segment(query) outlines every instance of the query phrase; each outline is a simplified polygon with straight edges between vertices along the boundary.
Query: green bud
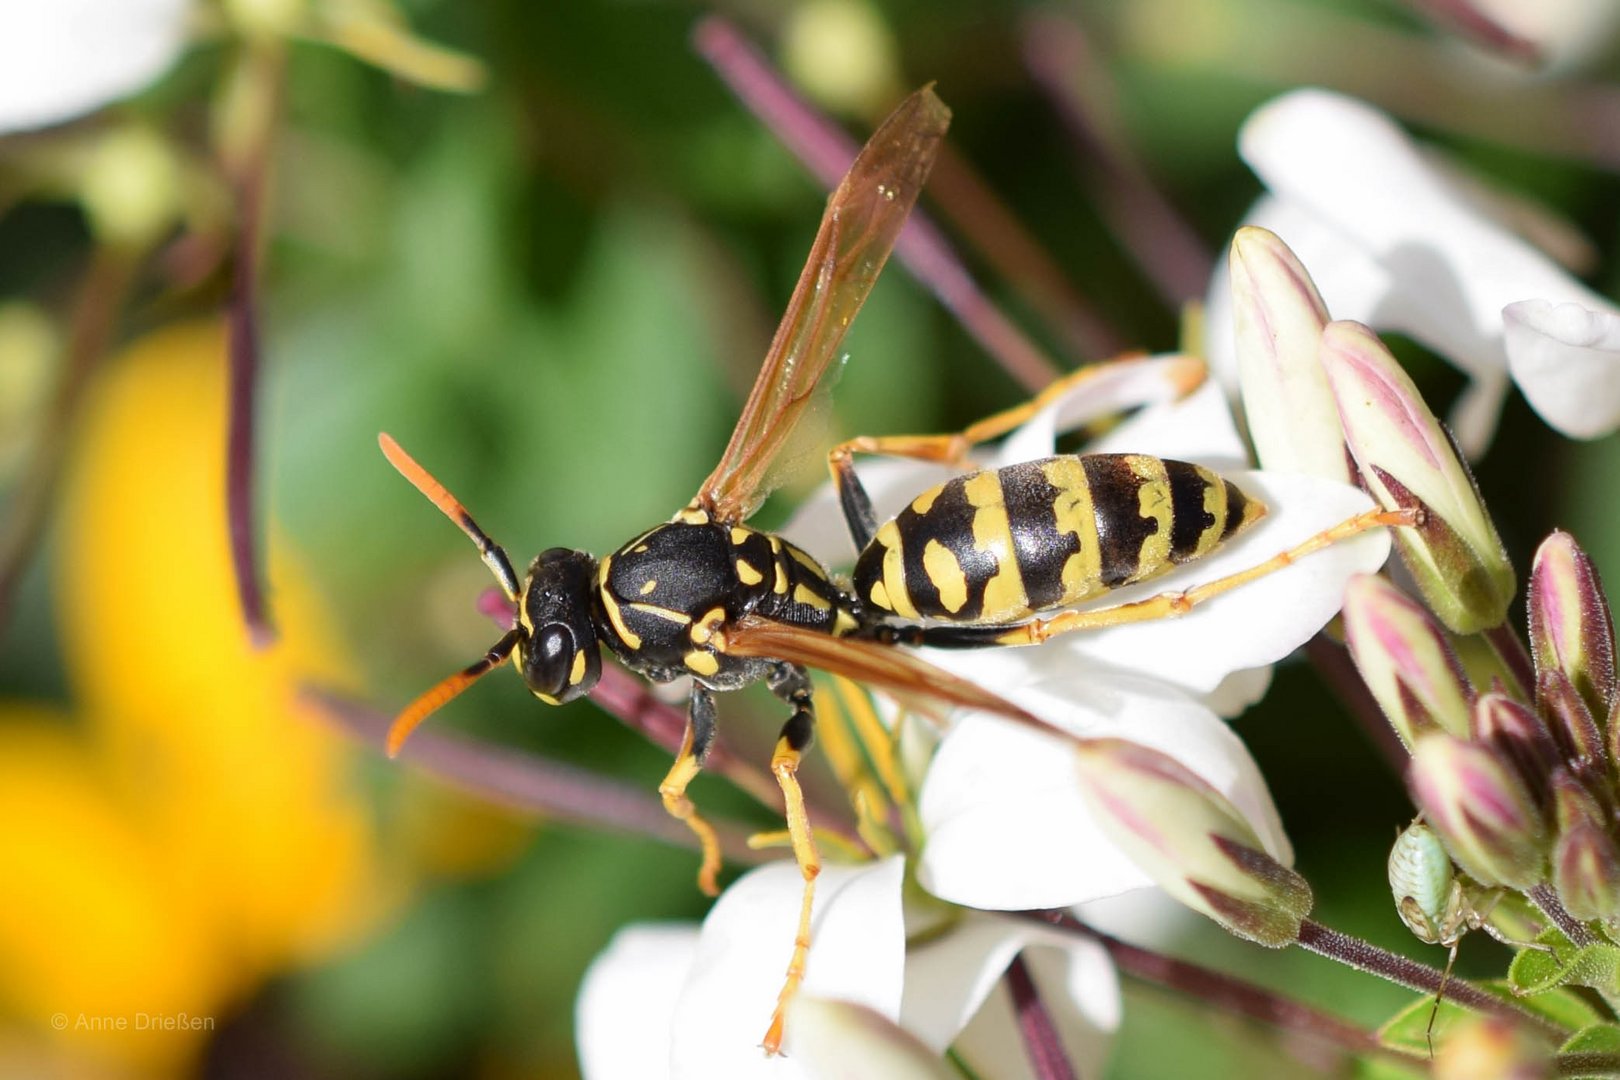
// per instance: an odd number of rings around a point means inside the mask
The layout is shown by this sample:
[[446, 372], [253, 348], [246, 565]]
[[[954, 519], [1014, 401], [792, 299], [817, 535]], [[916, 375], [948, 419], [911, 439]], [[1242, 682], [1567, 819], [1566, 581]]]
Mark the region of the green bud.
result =
[[1334, 398], [1318, 358], [1323, 329], [1329, 322], [1329, 314], [1307, 271], [1283, 241], [1265, 228], [1245, 226], [1234, 235], [1229, 256], [1237, 360], [1248, 431], [1259, 461], [1268, 469], [1304, 472], [1347, 483], [1355, 483]]
[[1352, 453], [1366, 488], [1387, 509], [1418, 509], [1424, 514], [1420, 525], [1394, 529], [1396, 545], [1431, 609], [1455, 633], [1468, 634], [1502, 625], [1516, 588], [1514, 572], [1472, 477], [1448, 433], [1424, 403], [1408, 375], [1371, 330], [1354, 322], [1333, 322], [1324, 330], [1321, 355]]
[[1568, 533], [1554, 530], [1536, 552], [1528, 587], [1528, 605], [1531, 647], [1538, 671], [1554, 668], [1562, 671], [1585, 702], [1592, 716], [1605, 717], [1615, 701], [1615, 648], [1612, 618], [1597, 571], [1588, 557]]
[[1442, 730], [1458, 736], [1468, 735], [1474, 694], [1443, 628], [1423, 608], [1380, 575], [1358, 575], [1346, 587], [1343, 613], [1347, 645], [1363, 680], [1408, 748], [1423, 734]]
[[1605, 760], [1603, 735], [1582, 698], [1563, 671], [1557, 668], [1542, 668], [1537, 675], [1536, 700], [1538, 711], [1545, 721], [1563, 758], [1582, 780], [1601, 782]]
[[1419, 819], [1399, 834], [1389, 856], [1387, 871], [1393, 899], [1401, 919], [1417, 938], [1425, 943], [1452, 946], [1471, 927], [1472, 913], [1450, 859], [1438, 835]]
[[1551, 858], [1552, 882], [1566, 909], [1578, 919], [1612, 920], [1620, 915], [1620, 852], [1606, 826], [1604, 813], [1595, 799], [1568, 771], [1558, 770], [1552, 782], [1558, 834]]
[[838, 112], [874, 115], [892, 105], [900, 82], [895, 37], [879, 9], [867, 0], [812, 0], [794, 5], [782, 36], [782, 63], [794, 82], [819, 103]]
[[809, 1075], [834, 1076], [858, 1080], [950, 1080], [957, 1075], [940, 1056], [907, 1031], [869, 1007], [846, 1001], [830, 1000], [802, 994], [796, 997], [789, 1009], [787, 1029], [791, 1037], [790, 1052], [805, 1063]]
[[160, 134], [143, 125], [131, 125], [112, 130], [98, 140], [88, 157], [80, 183], [80, 198], [93, 232], [102, 243], [141, 251], [161, 241], [178, 223], [183, 211], [183, 169], [175, 152]]
[[1145, 872], [1176, 899], [1208, 916], [1234, 934], [1270, 947], [1283, 947], [1294, 942], [1313, 901], [1308, 882], [1264, 852], [1261, 842], [1235, 808], [1221, 795], [1170, 757], [1138, 744], [1116, 739], [1085, 740], [1079, 754], [1088, 800], [1106, 830]]
[[1487, 747], [1442, 734], [1425, 735], [1415, 745], [1408, 774], [1408, 787], [1425, 818], [1441, 837], [1454, 862], [1481, 884], [1529, 888], [1545, 879], [1545, 823], [1532, 798], [1511, 767]]

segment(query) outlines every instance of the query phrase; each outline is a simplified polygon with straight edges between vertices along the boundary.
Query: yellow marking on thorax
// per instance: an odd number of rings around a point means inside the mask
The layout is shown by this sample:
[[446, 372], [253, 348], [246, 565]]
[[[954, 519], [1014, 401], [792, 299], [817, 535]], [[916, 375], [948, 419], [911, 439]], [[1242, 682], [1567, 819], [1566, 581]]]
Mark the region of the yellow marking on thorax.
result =
[[930, 539], [925, 547], [922, 558], [923, 567], [929, 579], [938, 591], [940, 603], [948, 612], [955, 614], [965, 605], [967, 598], [967, 582], [965, 574], [955, 554], [936, 539]]
[[1141, 517], [1154, 520], [1157, 524], [1156, 531], [1144, 539], [1137, 557], [1137, 568], [1128, 581], [1135, 582], [1153, 577], [1167, 570], [1171, 545], [1173, 505], [1167, 474], [1162, 459], [1144, 455], [1128, 455], [1126, 460], [1135, 475], [1142, 480], [1138, 493], [1138, 512]]
[[[892, 520], [883, 525], [876, 534], [873, 541], [884, 549], [881, 580], [872, 588], [872, 601], [880, 607], [906, 619], [918, 619], [919, 613], [912, 601], [907, 587], [902, 549], [902, 542], [896, 522]], [[881, 598], [877, 595], [880, 587], [885, 595]]]
[[988, 623], [1028, 613], [1028, 600], [1017, 564], [1014, 545], [999, 476], [994, 471], [985, 471], [967, 478], [964, 489], [967, 500], [974, 509], [972, 527], [976, 549], [993, 555], [997, 562], [997, 572], [985, 582], [980, 618]]
[[740, 526], [733, 526], [730, 530], [729, 534], [732, 545], [741, 546], [747, 542], [754, 534], [753, 530]]
[[719, 671], [719, 662], [716, 656], [709, 652], [697, 650], [686, 653], [683, 659], [686, 666], [696, 674], [707, 677], [713, 677]]
[[738, 558], [735, 562], [735, 568], [739, 578], [745, 585], [753, 586], [761, 583], [764, 579], [762, 572], [745, 560]]
[[586, 674], [587, 656], [583, 649], [575, 653], [569, 676], [569, 685], [574, 686], [580, 684]]
[[801, 582], [795, 588], [793, 596], [794, 602], [821, 610], [829, 610], [832, 606], [827, 599], [814, 592]]
[[1076, 457], [1063, 457], [1046, 462], [1042, 468], [1045, 479], [1058, 490], [1053, 506], [1056, 532], [1071, 533], [1078, 539], [1079, 550], [1066, 559], [1062, 571], [1063, 603], [1074, 603], [1105, 591], [1101, 581], [1101, 552], [1091, 491], [1082, 463]]
[[693, 643], [700, 645], [708, 644], [715, 636], [718, 629], [726, 618], [725, 608], [718, 606], [709, 610], [692, 625], [689, 636]]
[[627, 627], [624, 621], [622, 612], [617, 601], [608, 585], [608, 577], [612, 560], [611, 556], [603, 559], [599, 565], [598, 576], [598, 593], [611, 625], [627, 648], [634, 650], [641, 647], [642, 639]]
[[657, 588], [657, 579], [648, 579], [641, 587], [639, 591], [642, 596], [649, 595]]
[[854, 632], [860, 625], [857, 619], [848, 611], [843, 608], [837, 608], [832, 634], [836, 636], [845, 636]]
[[1218, 475], [1202, 467], [1197, 467], [1197, 473], [1205, 485], [1203, 508], [1212, 519], [1212, 523], [1201, 532], [1195, 547], [1195, 555], [1200, 556], [1208, 553], [1218, 545], [1227, 520], [1228, 502], [1226, 485]]
[[625, 606], [635, 611], [657, 617], [678, 625], [688, 625], [691, 621], [690, 617], [684, 613], [671, 609], [651, 604], [639, 602], [631, 602]]
[[711, 518], [707, 511], [694, 503], [677, 512], [672, 521], [692, 525], [701, 525], [710, 524]]
[[819, 578], [825, 578], [825, 570], [813, 557], [796, 547], [783, 544], [792, 558]]

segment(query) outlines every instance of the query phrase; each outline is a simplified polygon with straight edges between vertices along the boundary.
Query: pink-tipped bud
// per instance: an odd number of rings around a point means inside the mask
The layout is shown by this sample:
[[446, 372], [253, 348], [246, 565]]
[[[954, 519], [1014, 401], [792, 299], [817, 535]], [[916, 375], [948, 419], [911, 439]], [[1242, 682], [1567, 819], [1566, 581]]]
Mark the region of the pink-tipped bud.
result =
[[1424, 737], [1415, 744], [1407, 781], [1414, 799], [1431, 826], [1439, 833], [1454, 861], [1480, 884], [1529, 888], [1545, 879], [1546, 825], [1530, 795], [1512, 767], [1487, 747], [1438, 733]]
[[1323, 332], [1321, 355], [1349, 445], [1367, 490], [1387, 509], [1418, 509], [1424, 516], [1420, 525], [1394, 529], [1396, 545], [1430, 607], [1447, 627], [1461, 635], [1501, 626], [1516, 590], [1515, 575], [1470, 473], [1447, 432], [1425, 404], [1408, 375], [1371, 330], [1354, 322], [1332, 322]]
[[1597, 572], [1589, 558], [1569, 534], [1555, 530], [1541, 545], [1536, 554], [1528, 585], [1528, 605], [1531, 647], [1538, 671], [1557, 669], [1562, 671], [1594, 716], [1605, 717], [1614, 704], [1616, 679], [1614, 633], [1610, 610]]
[[1347, 643], [1358, 672], [1408, 748], [1423, 734], [1441, 730], [1460, 737], [1468, 734], [1474, 694], [1443, 628], [1419, 605], [1380, 575], [1359, 575], [1347, 585], [1343, 610]]
[[1563, 671], [1557, 668], [1542, 668], [1537, 675], [1536, 700], [1538, 709], [1559, 748], [1562, 757], [1582, 780], [1599, 780], [1605, 771], [1605, 751], [1602, 733], [1582, 698]]
[[1509, 762], [1539, 805], [1544, 805], [1549, 797], [1549, 776], [1562, 760], [1562, 754], [1550, 731], [1537, 713], [1520, 702], [1499, 691], [1492, 691], [1480, 696], [1475, 703], [1472, 732], [1474, 741], [1490, 748], [1502, 760]]
[[1587, 790], [1567, 771], [1560, 769], [1553, 779], [1553, 793], [1558, 832], [1551, 858], [1551, 880], [1566, 909], [1576, 918], [1612, 920], [1620, 915], [1620, 853], [1608, 828], [1602, 808]]
[[1079, 755], [1087, 797], [1100, 822], [1126, 853], [1168, 893], [1241, 937], [1271, 947], [1283, 947], [1297, 940], [1300, 924], [1313, 906], [1308, 882], [1267, 854], [1257, 835], [1226, 799], [1174, 759], [1138, 744], [1116, 739], [1087, 740]]
[[1266, 229], [1249, 225], [1238, 230], [1230, 247], [1229, 262], [1239, 377], [1249, 434], [1259, 461], [1268, 469], [1308, 473], [1347, 483], [1354, 483], [1336, 407], [1318, 358], [1322, 332], [1329, 321], [1328, 312], [1307, 271], [1283, 241]]

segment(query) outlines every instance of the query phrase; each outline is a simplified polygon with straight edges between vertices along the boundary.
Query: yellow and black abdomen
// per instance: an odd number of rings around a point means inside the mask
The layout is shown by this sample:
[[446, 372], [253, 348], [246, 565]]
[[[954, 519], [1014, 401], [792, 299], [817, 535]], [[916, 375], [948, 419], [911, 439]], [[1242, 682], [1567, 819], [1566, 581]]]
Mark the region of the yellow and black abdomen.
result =
[[958, 476], [921, 494], [895, 518], [882, 526], [857, 560], [853, 581], [860, 600], [903, 619], [931, 618], [963, 623], [999, 625], [1020, 620], [1034, 612], [1079, 603], [1114, 589], [1163, 574], [1176, 565], [1205, 554], [1265, 514], [1265, 507], [1208, 468], [1144, 455], [1106, 454], [1056, 457]]

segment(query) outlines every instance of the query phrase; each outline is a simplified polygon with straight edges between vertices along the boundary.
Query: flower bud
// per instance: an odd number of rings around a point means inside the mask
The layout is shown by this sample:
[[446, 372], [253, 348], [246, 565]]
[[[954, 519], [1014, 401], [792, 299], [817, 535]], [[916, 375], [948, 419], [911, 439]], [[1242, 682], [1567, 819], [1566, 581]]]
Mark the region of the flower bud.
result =
[[1267, 229], [1247, 225], [1235, 234], [1229, 253], [1236, 354], [1248, 431], [1260, 463], [1268, 469], [1302, 472], [1354, 484], [1337, 409], [1318, 357], [1322, 333], [1329, 320], [1327, 309], [1306, 270], [1284, 242]]
[[1598, 574], [1587, 555], [1567, 532], [1555, 531], [1538, 547], [1527, 588], [1531, 647], [1538, 671], [1553, 668], [1563, 671], [1594, 717], [1606, 716], [1615, 698], [1615, 651], [1612, 618]]
[[1447, 1038], [1437, 1049], [1432, 1073], [1437, 1080], [1544, 1080], [1554, 1075], [1551, 1050], [1543, 1040], [1526, 1025], [1495, 1016], [1470, 1020]]
[[1460, 737], [1469, 733], [1473, 691], [1444, 631], [1423, 608], [1380, 575], [1358, 575], [1346, 587], [1343, 611], [1347, 644], [1361, 677], [1408, 748], [1423, 734], [1441, 730]]
[[1473, 740], [1489, 748], [1501, 759], [1509, 763], [1539, 806], [1546, 803], [1549, 794], [1549, 777], [1563, 757], [1550, 731], [1534, 710], [1498, 691], [1482, 694], [1475, 703], [1472, 730]]
[[1578, 919], [1614, 919], [1620, 915], [1620, 850], [1605, 825], [1605, 816], [1597, 801], [1569, 772], [1560, 769], [1552, 781], [1558, 832], [1551, 859], [1552, 882], [1566, 909]]
[[1419, 508], [1425, 516], [1420, 525], [1394, 529], [1395, 542], [1427, 603], [1445, 625], [1460, 635], [1501, 626], [1516, 589], [1514, 573], [1471, 475], [1446, 430], [1427, 407], [1408, 375], [1371, 330], [1353, 322], [1334, 322], [1324, 329], [1321, 358], [1333, 391], [1350, 448], [1368, 491], [1387, 509]]
[[132, 124], [102, 135], [86, 162], [79, 195], [93, 232], [102, 243], [139, 250], [159, 242], [179, 222], [183, 209], [183, 169], [174, 148], [159, 134], [146, 126]]
[[1605, 753], [1602, 734], [1583, 700], [1567, 677], [1559, 668], [1541, 669], [1537, 676], [1536, 699], [1538, 709], [1559, 748], [1562, 757], [1582, 780], [1601, 782]]
[[958, 1074], [946, 1065], [945, 1060], [896, 1023], [867, 1006], [851, 1002], [800, 995], [795, 998], [788, 1013], [788, 1029], [792, 1036], [792, 1054], [803, 1061], [810, 1076], [836, 1076], [850, 1080], [948, 1080]]
[[1415, 802], [1444, 842], [1454, 861], [1480, 884], [1528, 888], [1544, 880], [1545, 825], [1542, 816], [1512, 768], [1487, 747], [1437, 733], [1422, 738], [1415, 744], [1407, 780]]
[[1236, 809], [1221, 795], [1172, 758], [1141, 745], [1117, 739], [1085, 740], [1079, 755], [1088, 801], [1106, 830], [1155, 882], [1183, 903], [1199, 911], [1240, 937], [1271, 947], [1283, 947], [1296, 941], [1300, 924], [1314, 902], [1309, 885], [1303, 878], [1265, 853], [1262, 843]]
[[1471, 913], [1450, 858], [1435, 831], [1419, 819], [1399, 834], [1389, 856], [1387, 871], [1392, 894], [1400, 917], [1413, 934], [1425, 943], [1449, 946], [1455, 943], [1469, 927]]

